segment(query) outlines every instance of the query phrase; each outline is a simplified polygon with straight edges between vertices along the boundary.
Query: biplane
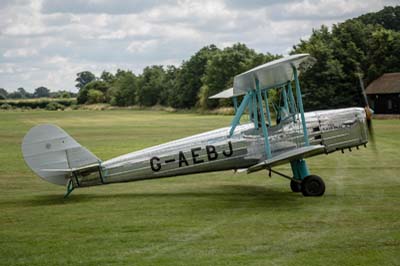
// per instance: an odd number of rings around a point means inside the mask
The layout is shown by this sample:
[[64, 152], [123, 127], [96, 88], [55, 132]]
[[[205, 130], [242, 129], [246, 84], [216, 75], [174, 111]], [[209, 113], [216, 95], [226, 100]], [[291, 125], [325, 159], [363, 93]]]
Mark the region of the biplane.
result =
[[[365, 108], [350, 108], [309, 112], [304, 112], [299, 76], [304, 71], [312, 66], [315, 61], [309, 54], [298, 54], [282, 58], [259, 66], [234, 77], [233, 87], [210, 98], [232, 98], [235, 109], [235, 114], [229, 126], [126, 154], [103, 162], [56, 125], [44, 124], [33, 127], [25, 136], [22, 145], [23, 156], [27, 164], [35, 173], [48, 182], [67, 187], [66, 197], [75, 189], [92, 186], [193, 174], [229, 170], [251, 173], [262, 170], [290, 179], [290, 187], [293, 192], [300, 192], [305, 196], [322, 196], [325, 191], [325, 185], [321, 177], [311, 174], [304, 159], [314, 156], [365, 145], [368, 141], [367, 114]], [[281, 99], [278, 104], [271, 104], [268, 98], [272, 89], [278, 91]], [[289, 163], [292, 171], [291, 175], [277, 171], [275, 166]], [[247, 123], [240, 122], [244, 115], [250, 115]], [[275, 118], [272, 122], [271, 109], [274, 109]]]

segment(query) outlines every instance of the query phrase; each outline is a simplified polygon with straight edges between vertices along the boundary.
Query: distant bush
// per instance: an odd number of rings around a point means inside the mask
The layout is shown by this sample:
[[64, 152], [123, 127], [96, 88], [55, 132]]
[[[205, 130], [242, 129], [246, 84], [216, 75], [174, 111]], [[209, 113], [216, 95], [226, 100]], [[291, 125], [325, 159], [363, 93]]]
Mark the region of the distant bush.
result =
[[57, 102], [52, 102], [48, 103], [45, 109], [51, 111], [64, 110], [65, 108], [65, 106]]
[[0, 109], [3, 110], [10, 110], [14, 108], [9, 104], [5, 103], [1, 105], [0, 104]]
[[79, 105], [78, 105], [74, 103], [75, 104], [73, 104], [68, 107], [72, 110], [78, 110], [79, 109]]
[[90, 89], [88, 92], [87, 98], [87, 103], [90, 104], [102, 103], [106, 100], [105, 99], [104, 93], [98, 90], [94, 89]]
[[110, 105], [108, 104], [102, 103], [98, 103], [100, 104], [88, 104], [80, 105], [80, 109], [83, 110], [101, 111], [110, 109]]

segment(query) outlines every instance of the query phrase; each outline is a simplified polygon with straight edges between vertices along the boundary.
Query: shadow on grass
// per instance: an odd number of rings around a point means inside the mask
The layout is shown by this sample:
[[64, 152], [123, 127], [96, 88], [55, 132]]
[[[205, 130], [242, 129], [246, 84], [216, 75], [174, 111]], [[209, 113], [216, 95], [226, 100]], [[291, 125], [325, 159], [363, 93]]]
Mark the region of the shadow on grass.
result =
[[275, 206], [288, 205], [292, 206], [295, 202], [303, 199], [302, 195], [297, 193], [293, 193], [288, 190], [284, 191], [279, 191], [268, 187], [251, 185], [221, 185], [209, 187], [206, 189], [202, 188], [197, 191], [189, 190], [165, 192], [129, 193], [116, 193], [108, 192], [104, 194], [80, 193], [79, 190], [73, 192], [68, 198], [64, 199], [62, 194], [50, 194], [32, 197], [10, 202], [4, 202], [0, 204], [4, 206], [9, 205], [22, 207], [39, 206], [64, 205], [72, 205], [89, 202], [97, 202], [101, 201], [106, 202], [112, 200], [129, 201], [133, 203], [145, 200], [154, 201], [159, 201], [178, 200], [195, 203], [199, 201], [210, 201], [216, 204], [220, 203], [227, 207], [238, 204], [245, 205], [251, 205], [254, 207], [258, 205], [267, 206]]

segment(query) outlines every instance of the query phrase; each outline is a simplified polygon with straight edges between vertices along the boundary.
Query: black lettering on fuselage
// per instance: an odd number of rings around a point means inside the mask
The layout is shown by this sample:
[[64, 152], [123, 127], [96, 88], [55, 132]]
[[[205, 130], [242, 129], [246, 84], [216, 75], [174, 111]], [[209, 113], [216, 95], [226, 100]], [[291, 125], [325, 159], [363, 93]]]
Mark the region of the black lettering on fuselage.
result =
[[218, 157], [218, 153], [216, 152], [216, 148], [212, 145], [207, 145], [206, 147], [207, 157], [208, 155], [208, 160], [211, 161], [216, 160]]
[[[159, 161], [161, 160], [157, 157], [152, 157], [150, 160], [151, 169], [155, 172], [160, 171], [161, 169], [161, 163]], [[157, 162], [155, 165], [154, 162], [157, 161]]]
[[196, 152], [201, 150], [201, 147], [198, 147], [196, 148], [191, 149], [192, 158], [193, 162], [193, 164], [197, 164], [205, 162], [204, 161], [204, 160], [196, 158], [200, 156], [199, 153]]
[[224, 149], [223, 154], [225, 157], [229, 157], [232, 156], [233, 152], [232, 144], [231, 141], [228, 141], [229, 151], [225, 151]]
[[185, 157], [184, 153], [181, 151], [179, 153], [179, 167], [182, 167], [183, 162], [187, 167], [189, 165], [188, 162]]
[[[208, 161], [213, 161], [218, 159], [221, 154], [226, 157], [231, 157], [233, 154], [233, 147], [231, 141], [228, 141], [228, 150], [223, 150], [219, 152], [217, 151], [215, 146], [211, 145], [206, 145], [205, 148], [207, 155]], [[201, 153], [199, 153], [202, 149], [201, 147], [191, 148], [191, 152], [192, 160], [194, 165], [204, 163], [205, 161], [199, 158]], [[153, 172], [157, 172], [161, 170], [162, 166], [160, 157], [153, 156], [150, 160], [150, 165]], [[183, 166], [189, 166], [189, 163], [185, 156], [184, 151], [179, 151], [178, 158], [178, 164], [179, 168]], [[169, 158], [171, 159], [165, 160], [165, 164], [174, 163], [176, 158]]]

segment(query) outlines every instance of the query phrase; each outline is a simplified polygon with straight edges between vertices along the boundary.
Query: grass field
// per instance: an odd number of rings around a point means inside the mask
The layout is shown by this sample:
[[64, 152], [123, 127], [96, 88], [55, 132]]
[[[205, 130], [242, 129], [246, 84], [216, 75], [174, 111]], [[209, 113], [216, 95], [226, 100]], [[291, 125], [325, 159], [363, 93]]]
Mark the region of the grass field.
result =
[[[47, 183], [34, 175], [24, 164], [20, 150], [21, 139], [30, 127], [40, 123], [55, 123], [62, 127], [82, 144], [103, 160], [128, 152], [227, 125], [232, 117], [169, 113], [150, 111], [114, 111], [23, 112], [0, 112], [0, 265], [225, 265], [400, 265], [400, 120], [375, 121], [376, 153], [370, 148], [308, 159], [311, 172], [322, 176], [327, 186], [326, 195], [320, 198], [307, 198], [290, 192], [288, 181], [276, 176], [270, 179], [264, 171], [249, 175], [225, 172], [178, 177], [174, 178], [78, 189], [67, 199], [63, 200], [64, 188]], [[282, 166], [281, 171], [290, 172], [290, 168]]]

